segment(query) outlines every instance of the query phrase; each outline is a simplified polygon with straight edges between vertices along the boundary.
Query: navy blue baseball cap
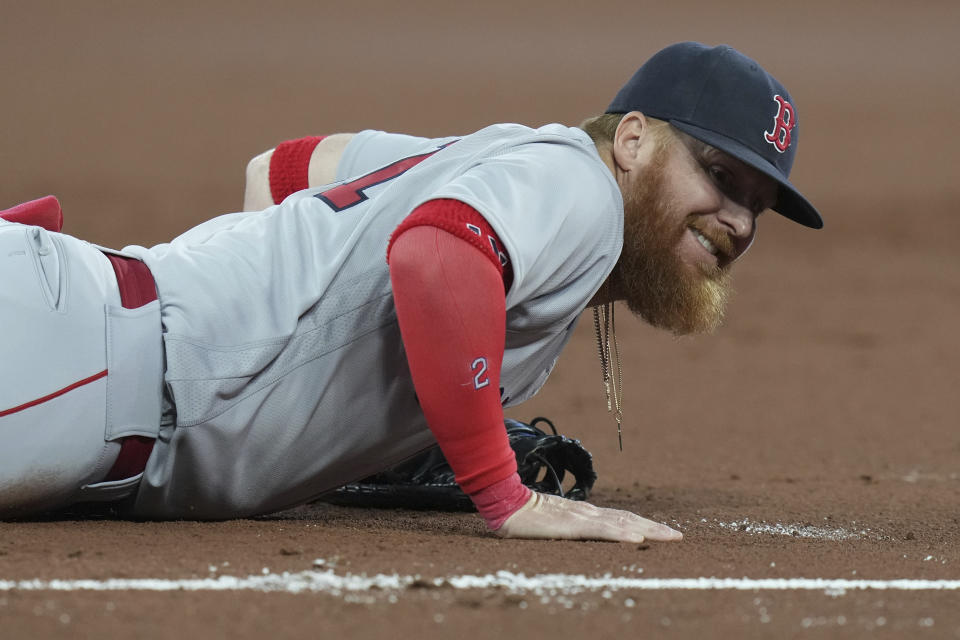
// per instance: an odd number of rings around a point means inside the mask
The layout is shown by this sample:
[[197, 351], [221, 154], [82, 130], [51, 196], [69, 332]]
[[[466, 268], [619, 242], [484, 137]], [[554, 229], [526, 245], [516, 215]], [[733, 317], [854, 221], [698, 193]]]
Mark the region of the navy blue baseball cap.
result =
[[756, 62], [727, 45], [711, 47], [695, 42], [683, 42], [666, 47], [649, 59], [620, 90], [605, 113], [625, 113], [638, 110], [648, 116], [667, 121], [679, 130], [740, 160], [778, 182], [780, 186], [777, 202], [772, 209], [792, 220], [811, 228], [822, 228], [823, 222], [819, 213], [788, 179], [797, 148], [799, 130], [796, 107], [787, 90]]

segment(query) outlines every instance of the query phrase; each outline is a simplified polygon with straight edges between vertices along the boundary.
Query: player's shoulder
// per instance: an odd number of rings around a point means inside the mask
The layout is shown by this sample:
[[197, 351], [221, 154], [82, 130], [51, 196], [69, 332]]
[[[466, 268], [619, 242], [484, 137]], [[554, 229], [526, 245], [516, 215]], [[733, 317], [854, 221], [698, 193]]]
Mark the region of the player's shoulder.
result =
[[541, 142], [566, 144], [583, 149], [588, 149], [594, 145], [588, 135], [581, 129], [555, 123], [534, 128], [526, 125], [514, 123], [499, 123], [489, 125], [469, 134], [440, 136], [436, 137], [420, 136], [374, 129], [364, 129], [353, 134], [348, 146], [354, 150], [359, 150], [369, 145], [379, 146], [390, 145], [412, 149], [419, 148], [427, 148], [455, 140], [463, 140], [483, 144], [500, 144], [508, 146]]
[[476, 158], [497, 157], [521, 148], [534, 149], [526, 156], [534, 160], [537, 156], [551, 156], [553, 161], [559, 160], [579, 164], [595, 164], [596, 154], [592, 140], [580, 129], [559, 124], [549, 124], [536, 128], [514, 123], [500, 123], [487, 126], [470, 134], [438, 137], [425, 137], [372, 129], [362, 130], [355, 134], [346, 148], [341, 161], [341, 170], [353, 168], [357, 165], [369, 165], [371, 159], [382, 160], [388, 158], [394, 159], [440, 149], [445, 149], [444, 157]]
[[472, 134], [469, 138], [480, 140], [488, 140], [492, 142], [501, 144], [505, 148], [536, 144], [540, 144], [560, 149], [587, 152], [594, 148], [593, 142], [583, 130], [556, 123], [547, 124], [536, 128], [516, 123], [502, 123], [488, 126]]
[[445, 197], [459, 198], [481, 210], [473, 201], [490, 204], [494, 208], [518, 209], [531, 216], [536, 209], [549, 217], [582, 215], [589, 222], [599, 209], [615, 215], [621, 204], [618, 186], [592, 140], [583, 130], [558, 124], [549, 124], [535, 128], [513, 123], [491, 125], [459, 139], [436, 154], [438, 164], [447, 159], [456, 165], [461, 175], [445, 188]]
[[622, 198], [617, 184], [589, 136], [582, 130], [557, 124], [534, 128], [513, 124], [500, 124], [485, 128], [445, 149], [442, 153], [462, 154], [464, 172], [431, 196], [458, 199], [477, 209], [516, 253], [530, 255], [532, 259], [543, 251], [542, 243], [563, 244], [570, 252], [553, 254], [569, 256], [578, 251], [606, 250], [618, 242], [622, 221]]
[[600, 157], [592, 139], [581, 129], [554, 123], [534, 128], [518, 124], [498, 124], [487, 127], [464, 139], [465, 144], [475, 140], [483, 149], [482, 155], [489, 161], [505, 160], [509, 171], [519, 176], [526, 174], [527, 180], [534, 179], [541, 187], [553, 184], [565, 189], [575, 187], [583, 191], [608, 191], [615, 186], [612, 176]]

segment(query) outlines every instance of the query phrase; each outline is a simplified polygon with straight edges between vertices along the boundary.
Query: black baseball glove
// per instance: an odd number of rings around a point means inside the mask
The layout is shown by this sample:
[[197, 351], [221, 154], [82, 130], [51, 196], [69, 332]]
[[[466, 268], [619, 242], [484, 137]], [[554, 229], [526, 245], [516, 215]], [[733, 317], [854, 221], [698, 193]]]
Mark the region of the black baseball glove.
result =
[[[342, 487], [324, 497], [324, 501], [340, 505], [382, 508], [400, 508], [457, 511], [475, 511], [470, 499], [456, 484], [454, 473], [439, 448], [435, 446], [394, 467]], [[592, 462], [592, 456], [578, 441], [558, 434], [551, 421], [541, 416], [528, 423], [508, 419], [504, 422], [510, 444], [516, 456], [519, 476], [524, 485], [537, 492], [556, 495], [574, 500], [586, 500], [597, 478]], [[564, 492], [563, 483], [568, 472], [574, 477], [574, 484]], [[540, 423], [548, 424], [553, 434], [548, 434], [536, 427]]]

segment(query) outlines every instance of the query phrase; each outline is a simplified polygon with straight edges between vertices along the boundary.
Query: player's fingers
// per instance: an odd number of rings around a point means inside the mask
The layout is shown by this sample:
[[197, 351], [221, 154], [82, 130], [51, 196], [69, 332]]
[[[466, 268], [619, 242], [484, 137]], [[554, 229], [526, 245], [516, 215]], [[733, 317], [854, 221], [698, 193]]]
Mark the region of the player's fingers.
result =
[[641, 531], [648, 540], [659, 541], [678, 541], [682, 539], [682, 533], [666, 525], [643, 517], [628, 511], [606, 510], [619, 514], [621, 526], [636, 530]]
[[552, 496], [545, 496], [550, 503], [572, 510], [583, 512], [586, 517], [578, 537], [607, 540], [631, 542], [641, 542], [645, 539], [657, 541], [676, 541], [682, 539], [682, 533], [669, 527], [627, 511], [601, 508], [586, 503], [569, 501]]
[[572, 501], [549, 495], [543, 495], [538, 506], [541, 513], [558, 523], [557, 529], [564, 531], [564, 538], [630, 542], [640, 543], [645, 539], [644, 532], [622, 512], [599, 508], [589, 503]]
[[587, 529], [579, 536], [582, 539], [589, 539], [624, 542], [639, 543], [644, 542], [646, 537], [640, 529], [633, 526], [620, 517], [614, 520], [607, 516], [599, 518]]

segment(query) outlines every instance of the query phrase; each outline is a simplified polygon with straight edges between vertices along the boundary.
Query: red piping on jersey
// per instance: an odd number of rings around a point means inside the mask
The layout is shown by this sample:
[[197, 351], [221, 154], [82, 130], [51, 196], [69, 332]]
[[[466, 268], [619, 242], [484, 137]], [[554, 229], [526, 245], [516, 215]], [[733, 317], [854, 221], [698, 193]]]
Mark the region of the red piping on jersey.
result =
[[76, 382], [48, 395], [0, 412], [0, 418], [13, 414], [44, 403], [63, 395], [73, 390], [104, 378], [108, 375], [108, 370], [105, 369], [97, 374]]

